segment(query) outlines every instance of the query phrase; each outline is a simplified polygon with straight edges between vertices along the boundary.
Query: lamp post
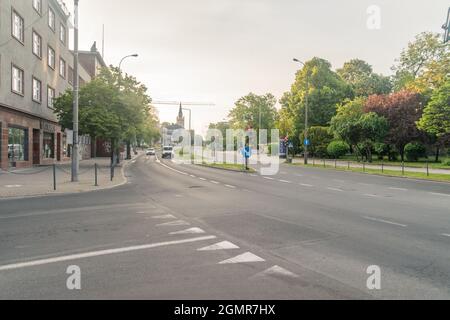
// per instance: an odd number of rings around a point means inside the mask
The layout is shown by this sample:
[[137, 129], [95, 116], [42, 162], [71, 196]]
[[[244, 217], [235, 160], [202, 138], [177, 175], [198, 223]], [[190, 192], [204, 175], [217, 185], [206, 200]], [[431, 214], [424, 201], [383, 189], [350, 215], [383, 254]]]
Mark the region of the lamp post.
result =
[[[305, 107], [305, 141], [303, 142], [304, 146], [304, 164], [307, 165], [308, 163], [308, 115], [309, 109], [308, 111], [308, 106], [309, 86], [309, 75], [307, 75], [306, 80], [306, 88]], [[305, 67], [305, 63], [295, 58], [294, 57], [293, 61], [302, 64], [304, 68]]]
[[73, 83], [74, 81], [73, 96], [73, 135], [71, 173], [71, 182], [78, 182], [79, 160], [79, 140], [78, 142], [79, 122], [78, 110], [79, 104], [79, 87], [78, 64], [79, 60], [78, 43], [78, 6], [79, 0], [74, 0], [74, 75]]
[[[119, 85], [119, 90], [121, 89], [122, 77], [122, 71], [121, 66], [124, 60], [131, 57], [137, 58], [138, 56], [138, 54], [130, 54], [132, 55], [128, 55], [122, 58], [119, 64], [119, 81], [118, 79]], [[126, 158], [127, 160], [131, 159], [131, 143], [128, 139], [127, 144], [127, 154]], [[114, 152], [113, 149], [112, 152]]]

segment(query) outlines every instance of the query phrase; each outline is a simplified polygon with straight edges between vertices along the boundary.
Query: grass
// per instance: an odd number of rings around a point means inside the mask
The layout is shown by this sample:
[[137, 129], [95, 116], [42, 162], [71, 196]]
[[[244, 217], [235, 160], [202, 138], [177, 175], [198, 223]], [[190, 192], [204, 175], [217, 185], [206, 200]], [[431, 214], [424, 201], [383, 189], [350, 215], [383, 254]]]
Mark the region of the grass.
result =
[[[405, 171], [403, 174], [402, 171], [387, 170], [375, 169], [370, 169], [366, 168], [364, 171], [362, 168], [352, 168], [348, 169], [348, 167], [337, 166], [335, 169], [334, 165], [332, 166], [323, 166], [323, 164], [317, 164], [315, 165], [309, 164], [305, 167], [312, 167], [326, 169], [332, 169], [342, 171], [362, 173], [376, 175], [396, 177], [411, 178], [425, 180], [437, 181], [444, 182], [450, 182], [450, 174], [438, 174], [430, 173], [428, 176], [426, 173]], [[304, 164], [300, 163], [291, 164], [291, 165], [300, 166], [305, 166]]]
[[[450, 157], [440, 156], [440, 162], [434, 162], [434, 159], [428, 159], [429, 169], [450, 169], [450, 166], [445, 164], [448, 162], [450, 163]], [[402, 164], [401, 160], [395, 161], [389, 161], [386, 159], [380, 160], [374, 157], [373, 161], [367, 164], [383, 164], [387, 166], [401, 166]], [[427, 164], [427, 159], [423, 158], [416, 162], [405, 161], [405, 167], [425, 168]], [[350, 155], [352, 156], [346, 156], [338, 160], [351, 161], [357, 163], [361, 163], [361, 161], [357, 161], [356, 156]]]
[[238, 164], [220, 163], [211, 163], [203, 162], [202, 165], [207, 167], [223, 169], [234, 171], [245, 172], [254, 172], [256, 171], [252, 168], [249, 168], [249, 170], [245, 170], [243, 165], [242, 164]]

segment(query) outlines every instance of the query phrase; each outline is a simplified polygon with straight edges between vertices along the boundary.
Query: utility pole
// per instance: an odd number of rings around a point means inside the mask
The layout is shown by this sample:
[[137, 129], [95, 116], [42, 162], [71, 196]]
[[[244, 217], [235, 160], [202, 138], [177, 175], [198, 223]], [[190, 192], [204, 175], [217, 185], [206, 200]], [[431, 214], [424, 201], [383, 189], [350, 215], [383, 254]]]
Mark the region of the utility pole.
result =
[[74, 69], [73, 80], [74, 84], [73, 95], [73, 138], [72, 161], [72, 169], [71, 182], [78, 182], [79, 162], [79, 135], [78, 137], [79, 129], [78, 109], [79, 105], [79, 84], [78, 67], [79, 63], [78, 40], [78, 6], [79, 0], [74, 0]]
[[[306, 82], [306, 86], [305, 107], [305, 141], [303, 142], [304, 146], [304, 164], [307, 165], [308, 163], [308, 146], [309, 142], [308, 135], [308, 124], [309, 126], [308, 120], [309, 114], [308, 116], [309, 110], [308, 102], [309, 96], [309, 73], [307, 75]], [[305, 67], [305, 63], [295, 58], [292, 60], [301, 64]]]

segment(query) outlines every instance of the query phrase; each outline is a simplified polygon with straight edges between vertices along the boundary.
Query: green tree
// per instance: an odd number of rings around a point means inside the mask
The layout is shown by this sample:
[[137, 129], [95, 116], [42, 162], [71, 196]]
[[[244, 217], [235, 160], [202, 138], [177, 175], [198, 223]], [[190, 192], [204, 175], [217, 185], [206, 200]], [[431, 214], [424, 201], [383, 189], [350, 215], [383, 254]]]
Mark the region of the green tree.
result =
[[335, 72], [331, 70], [331, 65], [328, 61], [316, 57], [311, 60], [306, 62], [304, 67], [297, 72], [295, 81], [291, 88], [290, 92], [284, 94], [280, 102], [282, 107], [280, 111], [280, 120], [278, 124], [282, 134], [285, 130], [288, 135], [293, 138], [295, 144], [300, 145], [299, 136], [304, 129], [305, 117], [305, 109], [306, 101], [308, 101], [309, 117], [309, 126], [328, 126], [331, 119], [336, 114], [336, 105], [341, 102], [346, 98], [350, 98], [353, 94], [350, 86], [339, 76]]
[[383, 94], [390, 93], [392, 89], [390, 78], [374, 73], [372, 67], [365, 61], [358, 59], [353, 59], [343, 64], [343, 68], [336, 70], [337, 74], [351, 86], [356, 97], [362, 96], [366, 97], [373, 94]]
[[[330, 131], [329, 127], [314, 126], [308, 129], [308, 137], [310, 141], [309, 150], [312, 156], [325, 157], [327, 153], [327, 148], [329, 144], [333, 139], [333, 135]], [[300, 141], [304, 141], [305, 137], [305, 132], [303, 131], [300, 136]]]
[[416, 36], [415, 40], [409, 43], [406, 49], [403, 50], [396, 65], [391, 68], [395, 73], [393, 78], [395, 91], [406, 89], [415, 91], [429, 97], [432, 91], [442, 85], [446, 78], [450, 73], [450, 46], [443, 44], [439, 34], [428, 32], [424, 32]]

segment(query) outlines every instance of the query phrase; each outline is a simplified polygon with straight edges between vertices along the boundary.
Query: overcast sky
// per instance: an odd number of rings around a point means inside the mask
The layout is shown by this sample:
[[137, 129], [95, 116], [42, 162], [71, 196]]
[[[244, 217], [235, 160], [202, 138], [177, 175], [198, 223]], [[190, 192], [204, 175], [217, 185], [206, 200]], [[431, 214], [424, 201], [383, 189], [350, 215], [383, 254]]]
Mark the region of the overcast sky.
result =
[[[155, 100], [214, 102], [216, 107], [193, 107], [193, 127], [198, 131], [203, 131], [208, 124], [223, 120], [238, 98], [250, 92], [261, 94], [270, 92], [278, 98], [289, 89], [298, 66], [291, 61], [294, 56], [303, 61], [316, 56], [329, 60], [335, 70], [351, 58], [361, 58], [370, 63], [376, 72], [388, 75], [391, 67], [401, 51], [414, 36], [423, 31], [441, 32], [440, 26], [445, 22], [449, 0], [223, 0], [80, 0], [80, 49], [88, 50], [95, 40], [101, 52], [102, 24], [106, 25], [105, 59], [108, 64], [118, 65], [122, 56], [137, 52], [140, 58], [127, 60], [123, 65], [124, 71], [132, 74], [148, 86], [150, 96]], [[377, 5], [381, 10], [381, 30], [370, 30], [367, 26], [367, 7]], [[159, 106], [160, 121], [176, 122], [177, 107]], [[69, 8], [73, 8], [71, 0], [65, 0]]]

